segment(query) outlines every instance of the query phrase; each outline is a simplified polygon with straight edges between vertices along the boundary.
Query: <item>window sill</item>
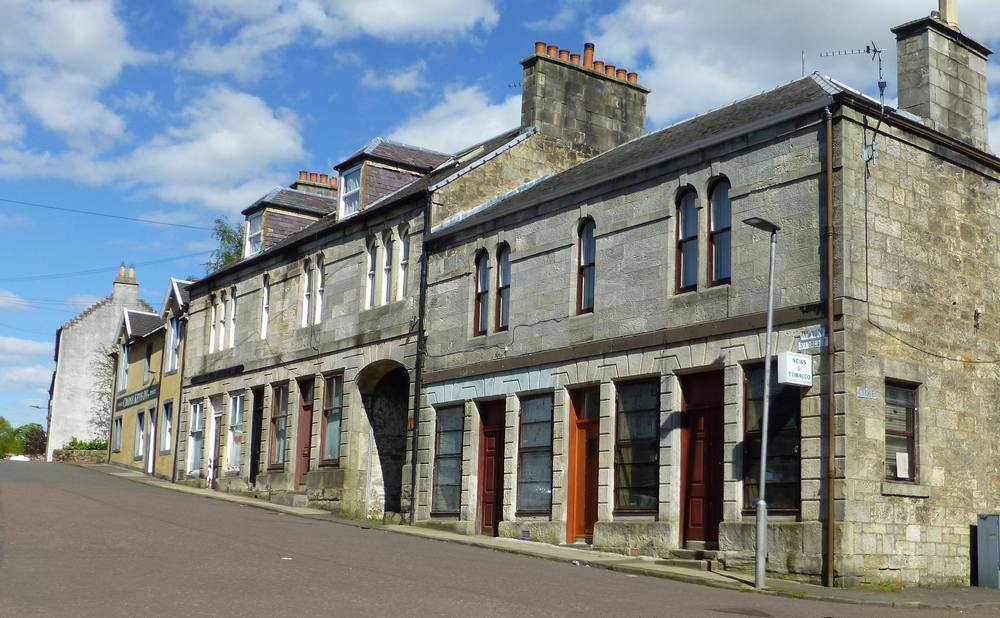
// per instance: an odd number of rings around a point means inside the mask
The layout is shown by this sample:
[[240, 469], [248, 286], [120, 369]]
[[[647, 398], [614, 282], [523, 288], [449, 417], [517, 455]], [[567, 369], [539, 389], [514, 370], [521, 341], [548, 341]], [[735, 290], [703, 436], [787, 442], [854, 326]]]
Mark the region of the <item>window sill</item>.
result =
[[458, 520], [460, 517], [460, 513], [456, 512], [431, 512], [430, 515], [431, 518], [440, 519], [451, 519]]
[[633, 519], [646, 519], [655, 520], [657, 513], [655, 510], [613, 510], [613, 516], [617, 518], [618, 517]]
[[174, 370], [170, 370], [164, 373], [163, 377], [166, 377], [174, 375], [178, 372], [177, 371], [175, 368]]
[[266, 467], [268, 472], [282, 472], [285, 468], [284, 464], [270, 464]]
[[697, 286], [690, 286], [692, 287], [681, 288], [675, 289], [674, 294], [678, 296], [691, 293], [697, 291]]
[[721, 279], [717, 281], [709, 282], [707, 285], [708, 288], [713, 288], [727, 286], [731, 284], [731, 279], [727, 278], [725, 279]]
[[171, 452], [170, 448], [166, 450], [160, 450], [158, 454], [162, 456], [165, 455], [169, 455]]
[[881, 488], [882, 495], [893, 496], [899, 496], [915, 498], [929, 498], [930, 494], [930, 489], [926, 486], [915, 482], [883, 480]]
[[522, 519], [529, 520], [547, 521], [551, 519], [551, 511], [515, 511], [515, 517]]
[[339, 467], [339, 459], [335, 460], [321, 460], [318, 465], [321, 467], [327, 467], [325, 468], [334, 467]]

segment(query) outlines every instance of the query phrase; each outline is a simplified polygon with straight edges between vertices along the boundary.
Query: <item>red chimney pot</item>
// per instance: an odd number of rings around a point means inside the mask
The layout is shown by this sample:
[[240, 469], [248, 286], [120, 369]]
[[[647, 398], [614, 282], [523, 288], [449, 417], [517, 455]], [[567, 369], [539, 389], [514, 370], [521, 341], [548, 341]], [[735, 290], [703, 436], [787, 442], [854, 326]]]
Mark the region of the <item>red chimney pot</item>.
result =
[[555, 45], [548, 45], [547, 48], [547, 55], [551, 57], [557, 57], [558, 53], [558, 47]]
[[584, 47], [583, 60], [583, 66], [587, 68], [592, 68], [593, 66], [594, 49], [595, 47], [593, 43], [586, 43]]
[[319, 182], [318, 181], [318, 173], [316, 172], [310, 172], [310, 182], [315, 183]]
[[637, 79], [638, 75], [637, 72], [629, 72], [627, 75], [627, 79], [628, 83], [633, 84], [637, 84]]
[[305, 170], [300, 170], [298, 173], [298, 177], [299, 181], [306, 181], [308, 177], [308, 172]]
[[574, 54], [570, 54], [570, 60], [573, 64], [577, 65], [581, 65], [581, 58], [580, 54], [576, 53], [572, 53]]
[[616, 71], [616, 78], [623, 81], [626, 80], [627, 75], [628, 71], [627, 70], [622, 68], [618, 68]]
[[606, 64], [605, 67], [605, 74], [609, 77], [614, 77], [616, 68], [615, 65], [611, 64]]
[[596, 72], [600, 73], [603, 73], [604, 69], [604, 62], [600, 60], [596, 60], [598, 61], [594, 61], [592, 69], [593, 68]]
[[327, 174], [322, 173], [320, 174], [319, 175], [319, 180], [320, 184], [328, 184], [328, 178]]
[[546, 51], [546, 41], [535, 41], [535, 55], [545, 55]]

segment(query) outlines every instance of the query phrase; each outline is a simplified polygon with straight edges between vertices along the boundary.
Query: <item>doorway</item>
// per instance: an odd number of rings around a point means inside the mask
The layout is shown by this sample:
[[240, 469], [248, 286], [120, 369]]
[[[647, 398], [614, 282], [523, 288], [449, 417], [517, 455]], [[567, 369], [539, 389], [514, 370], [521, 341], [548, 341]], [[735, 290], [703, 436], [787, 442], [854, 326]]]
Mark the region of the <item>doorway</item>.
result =
[[309, 468], [311, 452], [311, 446], [313, 415], [313, 378], [298, 381], [299, 397], [299, 405], [296, 443], [295, 487], [300, 488], [304, 485]]
[[250, 487], [254, 487], [260, 467], [261, 446], [264, 403], [264, 389], [261, 387], [252, 389], [252, 421], [250, 451], [249, 482]]
[[717, 547], [719, 526], [723, 516], [724, 446], [724, 375], [722, 371], [680, 376], [682, 400], [681, 451], [682, 531], [684, 544], [709, 548]]
[[149, 436], [147, 446], [148, 454], [146, 458], [146, 472], [151, 475], [155, 472], [156, 443], [157, 438], [156, 433], [156, 407], [151, 407], [148, 412], [148, 419]]
[[597, 521], [600, 411], [600, 394], [599, 387], [574, 390], [570, 394], [569, 447], [567, 531], [567, 543], [583, 542], [592, 543], [594, 526]]
[[356, 380], [370, 428], [366, 457], [362, 460], [365, 465], [365, 506], [366, 516], [380, 518], [390, 521], [403, 515], [403, 469], [406, 455], [407, 441], [409, 391], [409, 376], [405, 368], [393, 361], [376, 361], [362, 370]]
[[216, 487], [216, 482], [219, 477], [220, 465], [219, 461], [221, 436], [223, 435], [222, 426], [223, 411], [221, 398], [211, 398], [210, 403], [212, 414], [212, 421], [210, 426], [209, 445], [209, 461], [208, 485], [211, 489]]
[[478, 501], [479, 534], [495, 537], [499, 535], [499, 524], [503, 516], [503, 479], [504, 437], [506, 404], [504, 400], [478, 403], [480, 414], [479, 484]]

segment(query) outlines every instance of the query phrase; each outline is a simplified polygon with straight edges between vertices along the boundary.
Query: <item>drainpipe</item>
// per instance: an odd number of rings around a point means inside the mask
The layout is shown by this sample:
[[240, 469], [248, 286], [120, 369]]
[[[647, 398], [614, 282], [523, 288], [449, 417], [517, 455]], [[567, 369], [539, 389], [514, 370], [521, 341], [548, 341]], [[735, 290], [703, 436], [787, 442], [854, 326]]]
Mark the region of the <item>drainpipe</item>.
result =
[[[108, 436], [108, 444], [107, 448], [108, 464], [112, 464], [111, 460], [114, 436], [114, 420], [117, 409], [117, 400], [118, 386], [117, 379], [119, 371], [119, 363], [121, 362], [120, 353], [116, 353], [114, 357], [116, 361], [113, 368], [114, 374], [112, 382], [112, 394], [111, 419], [110, 428]], [[51, 400], [49, 406], [51, 410]]]
[[183, 411], [183, 399], [184, 385], [183, 381], [184, 373], [184, 367], [186, 359], [186, 348], [187, 330], [188, 322], [185, 310], [178, 318], [179, 325], [183, 322], [183, 338], [181, 354], [180, 365], [178, 369], [180, 378], [179, 381], [178, 400], [175, 410], [175, 426], [176, 426], [173, 451], [173, 461], [171, 477], [171, 482], [175, 483], [177, 479], [178, 450], [180, 438], [180, 428]]
[[411, 457], [411, 494], [408, 518], [408, 524], [413, 525], [415, 520], [417, 472], [418, 435], [420, 418], [420, 407], [422, 380], [423, 349], [425, 345], [424, 325], [428, 271], [428, 241], [431, 219], [431, 200], [430, 193], [426, 191], [423, 215], [423, 229], [421, 235], [421, 252], [418, 303], [417, 338], [417, 346], [415, 358], [414, 394], [413, 411], [414, 424], [411, 433], [412, 450]]
[[836, 454], [836, 408], [834, 386], [835, 351], [834, 346], [834, 300], [833, 205], [833, 135], [832, 114], [829, 108], [825, 108], [826, 153], [826, 242], [825, 261], [827, 285], [826, 296], [826, 326], [828, 342], [826, 347], [827, 373], [826, 377], [827, 419], [827, 464], [826, 485], [827, 505], [826, 558], [826, 585], [833, 588], [835, 581], [834, 575], [835, 511], [834, 489], [836, 470], [835, 466]]

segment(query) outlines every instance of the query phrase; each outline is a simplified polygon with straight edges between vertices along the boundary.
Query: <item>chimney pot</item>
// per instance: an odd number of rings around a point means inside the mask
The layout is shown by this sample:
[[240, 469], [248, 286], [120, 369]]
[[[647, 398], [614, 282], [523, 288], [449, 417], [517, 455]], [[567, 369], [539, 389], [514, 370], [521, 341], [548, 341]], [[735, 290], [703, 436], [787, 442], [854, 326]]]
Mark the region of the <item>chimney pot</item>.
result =
[[298, 177], [299, 181], [306, 181], [308, 177], [308, 172], [305, 170], [300, 170], [298, 173]]
[[555, 45], [548, 45], [547, 48], [547, 55], [551, 57], [557, 57], [558, 53], [558, 47]]
[[120, 265], [118, 273], [118, 277], [122, 279], [124, 279], [126, 275], [126, 267], [123, 261]]
[[320, 184], [328, 184], [328, 178], [327, 174], [323, 173], [322, 172], [319, 176], [319, 180]]
[[583, 66], [587, 68], [593, 68], [594, 47], [595, 49], [594, 43], [588, 43], [585, 43], [583, 57]]
[[581, 58], [580, 54], [574, 53], [570, 55], [570, 60], [573, 64], [577, 65], [581, 65]]
[[618, 68], [616, 71], [616, 78], [619, 80], [625, 81], [627, 76], [628, 71], [627, 70], [622, 68]]
[[629, 72], [627, 75], [627, 79], [628, 83], [633, 84], [637, 84], [637, 79], [638, 75], [637, 72]]
[[315, 183], [319, 182], [318, 181], [318, 173], [316, 172], [310, 172], [310, 182]]
[[593, 63], [593, 68], [596, 72], [603, 73], [604, 69], [604, 62], [600, 60], [598, 60]]
[[562, 60], [567, 61], [570, 59], [570, 54], [569, 50], [565, 49], [561, 49], [560, 48], [558, 57]]
[[136, 275], [136, 271], [134, 265], [134, 264], [129, 266], [128, 271], [128, 279], [132, 282], [136, 281], [135, 280]]
[[614, 78], [615, 74], [616, 67], [612, 64], [606, 64], [605, 67], [605, 72], [606, 76]]
[[545, 55], [546, 51], [546, 41], [535, 41], [535, 55]]

